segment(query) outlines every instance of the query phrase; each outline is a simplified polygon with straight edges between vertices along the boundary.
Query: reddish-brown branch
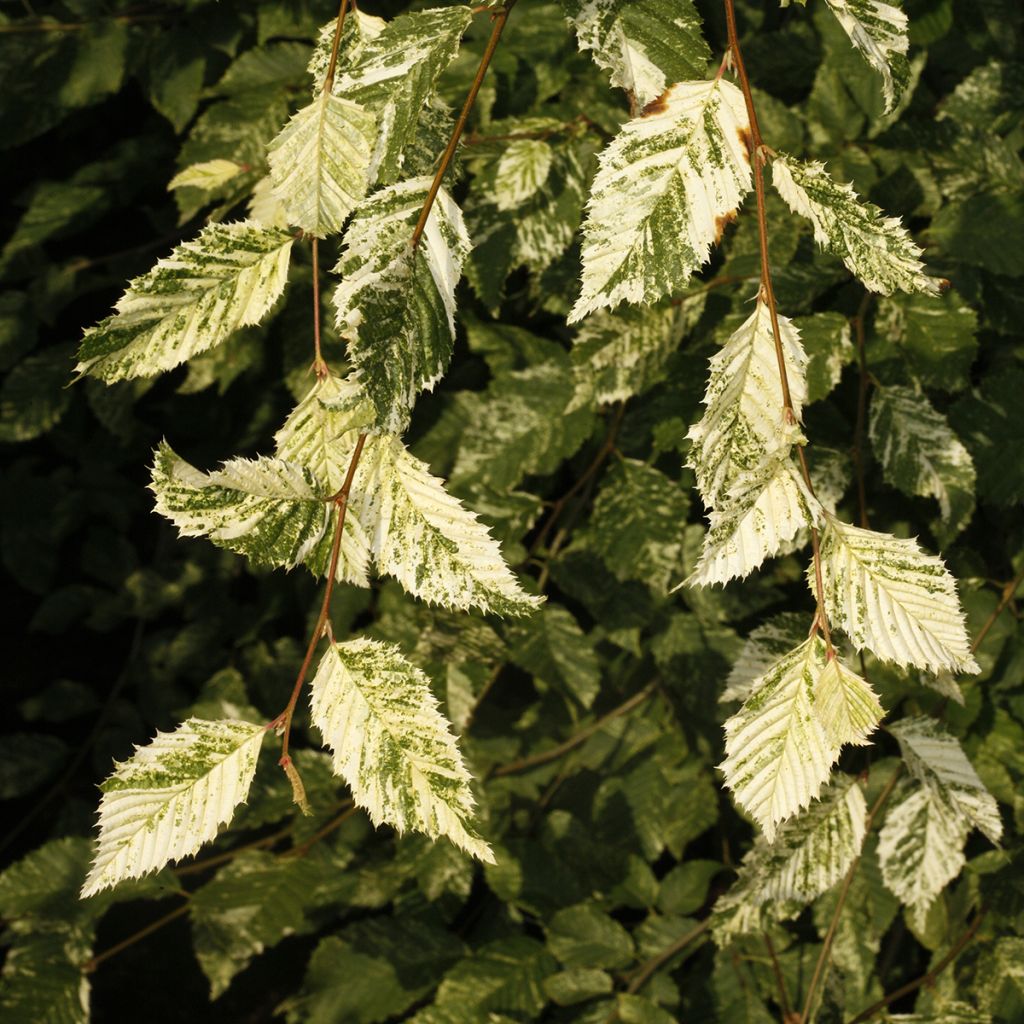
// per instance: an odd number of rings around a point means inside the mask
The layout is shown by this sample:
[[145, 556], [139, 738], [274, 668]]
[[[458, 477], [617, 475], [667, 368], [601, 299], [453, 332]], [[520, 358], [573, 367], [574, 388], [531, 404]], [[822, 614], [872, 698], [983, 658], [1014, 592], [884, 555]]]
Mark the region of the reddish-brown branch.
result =
[[870, 384], [870, 376], [867, 369], [865, 349], [865, 320], [871, 301], [871, 292], [866, 292], [853, 322], [856, 341], [859, 373], [857, 410], [854, 437], [853, 459], [856, 479], [858, 498], [859, 524], [862, 529], [869, 529], [866, 501], [864, 447], [867, 401]]
[[996, 621], [1012, 600], [1017, 590], [1024, 581], [1024, 568], [1004, 587], [999, 603], [978, 632], [971, 646], [971, 653], [975, 654]]
[[185, 914], [190, 910], [187, 902], [172, 911], [157, 919], [135, 933], [84, 963], [81, 968], [84, 973], [92, 973], [99, 965]]
[[339, 52], [347, 11], [349, 5], [348, 0], [341, 0], [332, 45], [332, 49], [327, 70], [324, 78], [323, 89], [325, 95], [330, 93], [333, 87]]
[[315, 356], [312, 368], [318, 379], [322, 381], [329, 375], [329, 368], [322, 355], [321, 338], [321, 316], [318, 239], [314, 236], [311, 240], [312, 268], [313, 313], [314, 321], [314, 342]]
[[475, 76], [447, 146], [444, 152], [422, 208], [411, 239], [411, 247], [414, 251], [418, 246], [424, 232], [428, 218], [445, 175], [451, 163], [482, 84], [487, 70], [499, 43], [509, 13], [517, 0], [505, 0], [504, 5], [492, 13], [494, 24]]
[[[766, 157], [751, 88], [740, 48], [733, 0], [724, 0], [729, 47], [744, 99], [750, 125], [752, 151], [750, 155], [754, 181], [758, 226], [761, 272], [759, 300], [764, 302], [768, 309], [773, 335], [785, 413], [788, 423], [796, 423], [797, 419], [792, 401], [770, 268], [767, 217], [763, 169]], [[817, 527], [811, 526], [811, 533], [817, 605], [815, 624], [822, 631], [829, 657], [834, 653], [825, 603]], [[797, 445], [797, 455], [802, 475], [809, 492], [813, 495], [813, 488], [805, 455], [802, 446]]]

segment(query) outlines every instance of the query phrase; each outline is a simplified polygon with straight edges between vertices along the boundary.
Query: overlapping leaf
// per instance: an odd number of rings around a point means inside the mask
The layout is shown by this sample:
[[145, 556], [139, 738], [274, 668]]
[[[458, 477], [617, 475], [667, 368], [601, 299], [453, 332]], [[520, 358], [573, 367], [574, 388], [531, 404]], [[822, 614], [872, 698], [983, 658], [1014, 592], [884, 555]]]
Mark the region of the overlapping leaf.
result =
[[470, 244], [459, 208], [443, 188], [436, 197], [418, 247], [411, 247], [412, 234], [430, 186], [429, 178], [414, 178], [379, 191], [363, 204], [346, 233], [344, 251], [336, 270], [343, 278], [334, 295], [340, 328], [349, 339], [349, 350], [362, 384], [377, 410], [380, 427], [392, 433], [401, 433], [407, 422], [410, 409], [419, 391], [432, 388], [448, 367], [454, 340], [455, 291]]
[[390, 824], [400, 833], [412, 828], [435, 838], [442, 835], [484, 862], [494, 862], [490, 848], [472, 826], [474, 800], [470, 788], [470, 778], [446, 721], [439, 711], [427, 677], [403, 657], [396, 647], [363, 638], [331, 645], [323, 656], [312, 685], [312, 719], [333, 752], [335, 771], [347, 781], [358, 804], [366, 809], [375, 824]]
[[81, 893], [87, 897], [124, 879], [135, 878], [190, 855], [216, 836], [218, 827], [231, 818], [237, 805], [245, 800], [254, 774], [258, 753], [266, 732], [263, 726], [235, 720], [209, 721], [191, 718], [171, 733], [159, 733], [148, 746], [137, 748], [131, 758], [118, 764], [112, 776], [103, 784], [99, 815], [99, 837], [94, 861]]
[[109, 383], [128, 378], [153, 375], [169, 369], [227, 339], [237, 328], [258, 323], [278, 298], [286, 282], [292, 236], [284, 232], [264, 228], [252, 222], [208, 225], [194, 241], [182, 244], [144, 276], [134, 279], [115, 307], [117, 313], [86, 331], [79, 351], [76, 372], [96, 376]]
[[877, 206], [860, 200], [849, 184], [842, 185], [833, 180], [822, 163], [801, 161], [779, 153], [772, 163], [772, 179], [778, 192], [793, 211], [811, 221], [816, 241], [824, 248], [840, 257], [849, 269], [869, 290], [887, 295], [897, 290], [939, 295], [941, 281], [924, 274], [920, 250], [898, 218], [885, 216]]
[[867, 648], [878, 657], [902, 665], [914, 665], [927, 670], [980, 671], [971, 652], [953, 577], [939, 558], [923, 553], [916, 541], [858, 528], [828, 516], [821, 544], [825, 605], [830, 621], [848, 635], [858, 650]]
[[369, 184], [369, 166], [376, 135], [376, 121], [374, 115], [355, 102], [325, 92], [295, 114], [269, 147], [270, 176], [275, 194], [281, 201], [291, 222], [311, 236], [320, 237], [339, 232], [350, 214], [365, 194]]
[[649, 303], [678, 291], [707, 259], [711, 246], [751, 186], [748, 119], [741, 92], [723, 78], [708, 82], [683, 82], [675, 85], [624, 128], [601, 155], [584, 226], [582, 293], [568, 319], [573, 323], [598, 308], [617, 306], [620, 302]]

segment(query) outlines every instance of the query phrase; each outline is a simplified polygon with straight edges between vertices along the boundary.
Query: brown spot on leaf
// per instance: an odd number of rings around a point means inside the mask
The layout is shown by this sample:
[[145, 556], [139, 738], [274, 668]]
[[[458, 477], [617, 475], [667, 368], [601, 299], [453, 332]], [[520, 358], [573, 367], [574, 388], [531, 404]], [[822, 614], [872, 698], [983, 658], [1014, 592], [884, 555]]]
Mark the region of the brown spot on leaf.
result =
[[723, 234], [727, 226], [735, 220], [737, 216], [737, 212], [735, 209], [723, 215], [715, 218], [715, 244], [717, 245], [721, 240]]
[[753, 137], [750, 129], [741, 127], [738, 131], [739, 138], [749, 163], [752, 156], [754, 149]]
[[667, 99], [669, 90], [666, 90], [664, 93], [652, 100], [645, 106], [641, 112], [641, 117], [648, 117], [663, 113], [667, 110]]

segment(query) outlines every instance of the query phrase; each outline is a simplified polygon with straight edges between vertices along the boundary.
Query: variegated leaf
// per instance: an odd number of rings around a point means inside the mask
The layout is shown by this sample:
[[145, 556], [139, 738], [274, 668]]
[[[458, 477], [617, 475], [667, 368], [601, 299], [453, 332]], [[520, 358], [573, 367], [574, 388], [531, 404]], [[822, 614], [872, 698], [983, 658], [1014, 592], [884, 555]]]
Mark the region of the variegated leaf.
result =
[[[322, 483], [307, 469], [295, 463], [269, 458], [230, 460], [219, 470], [204, 474], [177, 456], [165, 442], [157, 449], [150, 488], [156, 496], [155, 510], [174, 522], [182, 536], [205, 536], [220, 546], [247, 556], [257, 565], [292, 567], [304, 562], [318, 575], [327, 571], [334, 510]], [[338, 579], [366, 586], [369, 549], [366, 536], [355, 516], [348, 516], [338, 566]]]
[[179, 172], [172, 178], [167, 187], [169, 191], [184, 187], [196, 188], [205, 191], [216, 189], [244, 171], [243, 165], [234, 161], [223, 159], [214, 159], [190, 165]]
[[376, 136], [376, 122], [373, 114], [355, 102], [325, 93], [297, 112], [269, 146], [268, 155], [274, 194], [280, 199], [291, 222], [309, 235], [320, 237], [339, 232], [349, 215], [365, 194], [369, 184], [370, 159]]
[[[858, 650], [866, 648], [883, 660], [938, 671], [945, 669], [967, 672], [981, 671], [971, 653], [954, 579], [939, 558], [924, 553], [915, 541], [847, 525], [829, 514], [820, 545], [826, 611], [832, 624], [846, 632]], [[815, 590], [813, 577], [808, 576], [809, 585]]]
[[825, 0], [849, 37], [852, 44], [862, 55], [867, 63], [882, 76], [886, 112], [891, 111], [900, 99], [910, 80], [910, 66], [906, 55], [909, 45], [907, 17], [898, 5], [902, 0], [887, 3], [882, 0]]
[[266, 729], [262, 726], [235, 720], [213, 721], [191, 718], [171, 733], [158, 733], [153, 741], [116, 766], [114, 773], [103, 785], [98, 821], [100, 831], [94, 862], [81, 892], [85, 898], [124, 879], [136, 878], [192, 854], [217, 835], [218, 827], [232, 818], [235, 807], [246, 799]]
[[[753, 314], [736, 329], [722, 348], [710, 359], [708, 384], [703, 401], [705, 413], [686, 435], [692, 444], [688, 463], [695, 472], [698, 486], [707, 508], [716, 509], [726, 503], [738, 480], [758, 471], [770, 460], [789, 451], [794, 439], [787, 426], [772, 324], [768, 305], [758, 301]], [[778, 322], [792, 405], [798, 420], [806, 397], [805, 372], [807, 361], [798, 332], [789, 319], [779, 316]]]
[[876, 694], [868, 682], [841, 664], [839, 657], [831, 659], [819, 678], [815, 692], [815, 710], [831, 742], [838, 748], [845, 744], [865, 745], [866, 739], [874, 730], [885, 714]]
[[379, 427], [393, 434], [403, 432], [417, 393], [431, 389], [447, 369], [454, 342], [455, 291], [470, 244], [459, 208], [444, 189], [437, 194], [420, 243], [414, 251], [409, 242], [431, 183], [429, 178], [414, 178], [378, 191], [363, 204], [346, 232], [344, 251], [336, 270], [343, 278], [334, 295], [339, 329], [349, 340], [350, 356], [357, 368], [359, 380], [377, 409]]
[[611, 84], [625, 89], [640, 108], [659, 96], [673, 83], [702, 76], [711, 55], [702, 33], [700, 18], [691, 0], [562, 0], [566, 15], [576, 31], [580, 50], [590, 51], [596, 64], [610, 73]]
[[746, 641], [726, 680], [726, 688], [718, 699], [722, 702], [746, 700], [756, 682], [782, 657], [805, 640], [809, 632], [809, 622], [807, 616], [797, 613], [781, 613], [752, 631]]
[[926, 396], [905, 387], [876, 387], [872, 397], [869, 422], [869, 434], [873, 449], [889, 482], [907, 494], [934, 498], [938, 501], [942, 519], [952, 534], [958, 533], [969, 521], [974, 507], [975, 471], [971, 457], [944, 417], [931, 404]]
[[874, 204], [860, 200], [850, 184], [839, 184], [830, 176], [823, 163], [802, 161], [779, 153], [772, 163], [772, 176], [775, 187], [793, 212], [811, 221], [818, 244], [841, 258], [847, 267], [869, 290], [886, 295], [899, 291], [939, 295], [941, 281], [923, 274], [922, 252], [897, 217], [888, 217]]
[[826, 647], [817, 634], [777, 661], [753, 687], [742, 708], [725, 722], [726, 759], [720, 766], [737, 802], [758, 822], [769, 842], [773, 840], [778, 825], [812, 803], [827, 780], [839, 749], [831, 741], [814, 709], [816, 683], [826, 665]]
[[905, 718], [889, 728], [899, 742], [904, 759], [911, 774], [926, 786], [934, 791], [970, 825], [979, 829], [995, 844], [1002, 838], [1003, 827], [997, 804], [981, 780], [956, 738], [944, 730], [935, 720], [925, 717]]
[[706, 262], [712, 244], [751, 186], [748, 119], [741, 91], [723, 79], [675, 84], [635, 119], [627, 123], [601, 155], [584, 226], [582, 293], [568, 319], [576, 322], [595, 309], [617, 306], [620, 302], [650, 303], [681, 290], [694, 271]]
[[75, 372], [96, 376], [109, 383], [128, 378], [151, 376], [170, 369], [227, 339], [239, 327], [258, 323], [278, 298], [285, 286], [293, 236], [282, 231], [267, 229], [253, 222], [208, 225], [195, 240], [182, 244], [145, 275], [131, 281], [125, 294], [117, 301], [115, 314], [84, 333]]
[[379, 572], [394, 576], [408, 592], [423, 600], [450, 608], [468, 609], [472, 607], [504, 615], [526, 615], [536, 609], [543, 599], [524, 592], [502, 557], [499, 546], [479, 519], [446, 491], [442, 481], [431, 475], [426, 465], [411, 455], [397, 437], [374, 437], [358, 495], [353, 501], [353, 511], [370, 531], [370, 542]]
[[475, 857], [493, 864], [491, 849], [473, 828], [474, 799], [470, 787], [471, 778], [465, 767], [455, 741], [431, 691], [428, 678], [402, 656], [397, 647], [363, 638], [332, 644], [324, 654], [312, 684], [312, 720], [333, 752], [334, 770], [346, 780], [358, 805], [366, 809], [375, 824], [390, 824], [400, 833], [410, 829], [421, 831], [434, 838], [443, 835]]
[[494, 174], [496, 188], [493, 197], [499, 211], [516, 210], [519, 205], [533, 196], [543, 187], [553, 164], [553, 151], [548, 143], [540, 139], [517, 139], [508, 143], [498, 160]]

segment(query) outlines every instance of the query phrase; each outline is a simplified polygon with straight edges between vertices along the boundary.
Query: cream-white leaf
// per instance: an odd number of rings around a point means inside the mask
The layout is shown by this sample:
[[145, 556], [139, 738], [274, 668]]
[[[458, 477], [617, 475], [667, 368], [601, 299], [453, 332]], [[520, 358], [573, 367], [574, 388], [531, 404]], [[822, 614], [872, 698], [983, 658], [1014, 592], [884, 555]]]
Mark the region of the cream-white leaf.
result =
[[99, 377], [108, 383], [128, 378], [150, 376], [165, 371], [226, 340], [237, 328], [258, 323], [280, 295], [285, 286], [293, 236], [248, 222], [208, 225], [195, 240], [180, 245], [148, 273], [131, 281], [127, 291], [118, 301], [115, 314], [85, 332], [78, 355], [77, 373]]
[[99, 814], [99, 836], [94, 861], [81, 893], [85, 898], [124, 879], [136, 878], [195, 853], [205, 843], [215, 838], [220, 825], [230, 820], [238, 804], [246, 800], [265, 731], [263, 726], [235, 720], [209, 721], [192, 717], [170, 733], [159, 733], [148, 746], [138, 747], [129, 759], [116, 765], [115, 772], [103, 783]]
[[[734, 332], [723, 347], [710, 358], [708, 382], [703, 402], [706, 408], [701, 420], [694, 424], [687, 435], [692, 444], [688, 463], [695, 471], [698, 488], [708, 509], [719, 508], [738, 479], [762, 467], [771, 458], [790, 449], [794, 437], [787, 428], [780, 375], [770, 314], [767, 304], [757, 301], [754, 312]], [[798, 420], [806, 398], [806, 356], [797, 330], [789, 319], [779, 316], [778, 323], [792, 406]]]
[[498, 160], [494, 174], [496, 187], [493, 197], [496, 207], [502, 211], [513, 210], [537, 193], [543, 186], [551, 169], [553, 158], [552, 147], [541, 139], [517, 139], [508, 143]]
[[339, 232], [348, 216], [366, 193], [369, 183], [369, 165], [376, 134], [375, 116], [356, 103], [325, 93], [297, 112], [268, 147], [270, 174], [275, 195], [281, 200], [291, 222], [309, 235], [320, 237]]
[[353, 511], [367, 527], [378, 572], [394, 576], [408, 592], [425, 601], [459, 609], [475, 608], [503, 615], [527, 615], [542, 603], [542, 598], [525, 593], [501, 556], [500, 547], [477, 517], [447, 492], [442, 481], [431, 474], [427, 466], [408, 452], [397, 436], [374, 437], [358, 498], [354, 498]]
[[[914, 539], [904, 539], [846, 524], [829, 514], [821, 542], [821, 557], [826, 611], [832, 624], [846, 633], [859, 651], [866, 648], [880, 658], [903, 666], [912, 665], [937, 672], [943, 669], [975, 673], [980, 671], [970, 648], [954, 580], [940, 558], [924, 553]], [[808, 581], [813, 592], [815, 583], [809, 573]]]
[[925, 717], [914, 717], [902, 720], [889, 728], [899, 742], [905, 763], [913, 776], [936, 793], [962, 816], [964, 820], [981, 831], [995, 844], [1002, 838], [1003, 827], [996, 801], [986, 788], [957, 739], [942, 728], [935, 720]]
[[885, 714], [877, 695], [868, 682], [841, 664], [839, 657], [831, 659], [819, 677], [815, 692], [815, 711], [833, 745], [838, 748], [845, 744], [865, 745], [868, 738]]
[[493, 864], [493, 853], [473, 827], [474, 803], [469, 776], [447, 721], [440, 712], [426, 675], [403, 657], [397, 647], [363, 638], [330, 645], [321, 661], [312, 684], [312, 719], [333, 754], [334, 771], [346, 780], [357, 803], [366, 810], [376, 825], [389, 824], [400, 833], [410, 830], [421, 831], [433, 838], [443, 835], [475, 857]]
[[621, 302], [650, 303], [683, 289], [691, 275], [707, 261], [712, 244], [751, 186], [748, 119], [741, 91], [723, 79], [676, 84], [635, 119], [628, 122], [601, 155], [584, 225], [582, 292], [569, 317], [571, 323], [599, 308], [616, 306]]
[[855, 47], [871, 67], [881, 75], [886, 112], [891, 111], [899, 100], [910, 81], [910, 66], [906, 56], [909, 44], [907, 15], [896, 5], [902, 0], [887, 3], [882, 0], [825, 0]]
[[725, 722], [726, 759], [720, 766], [738, 804], [758, 822], [769, 842], [773, 840], [778, 824], [811, 804], [827, 780], [838, 752], [814, 711], [815, 686], [826, 664], [825, 644], [816, 634], [775, 663], [755, 685], [741, 708]]
[[778, 615], [753, 630], [748, 637], [726, 680], [725, 689], [719, 698], [720, 702], [745, 700], [755, 684], [781, 657], [804, 641], [808, 635], [810, 623], [806, 615], [786, 612]]
[[939, 295], [941, 282], [923, 273], [922, 253], [898, 217], [888, 217], [874, 204], [860, 200], [850, 184], [840, 184], [830, 176], [823, 163], [801, 161], [780, 153], [772, 162], [772, 178], [776, 189], [793, 212], [806, 218], [812, 223], [816, 242], [825, 249], [841, 258], [847, 267], [869, 290], [886, 295], [898, 291]]

